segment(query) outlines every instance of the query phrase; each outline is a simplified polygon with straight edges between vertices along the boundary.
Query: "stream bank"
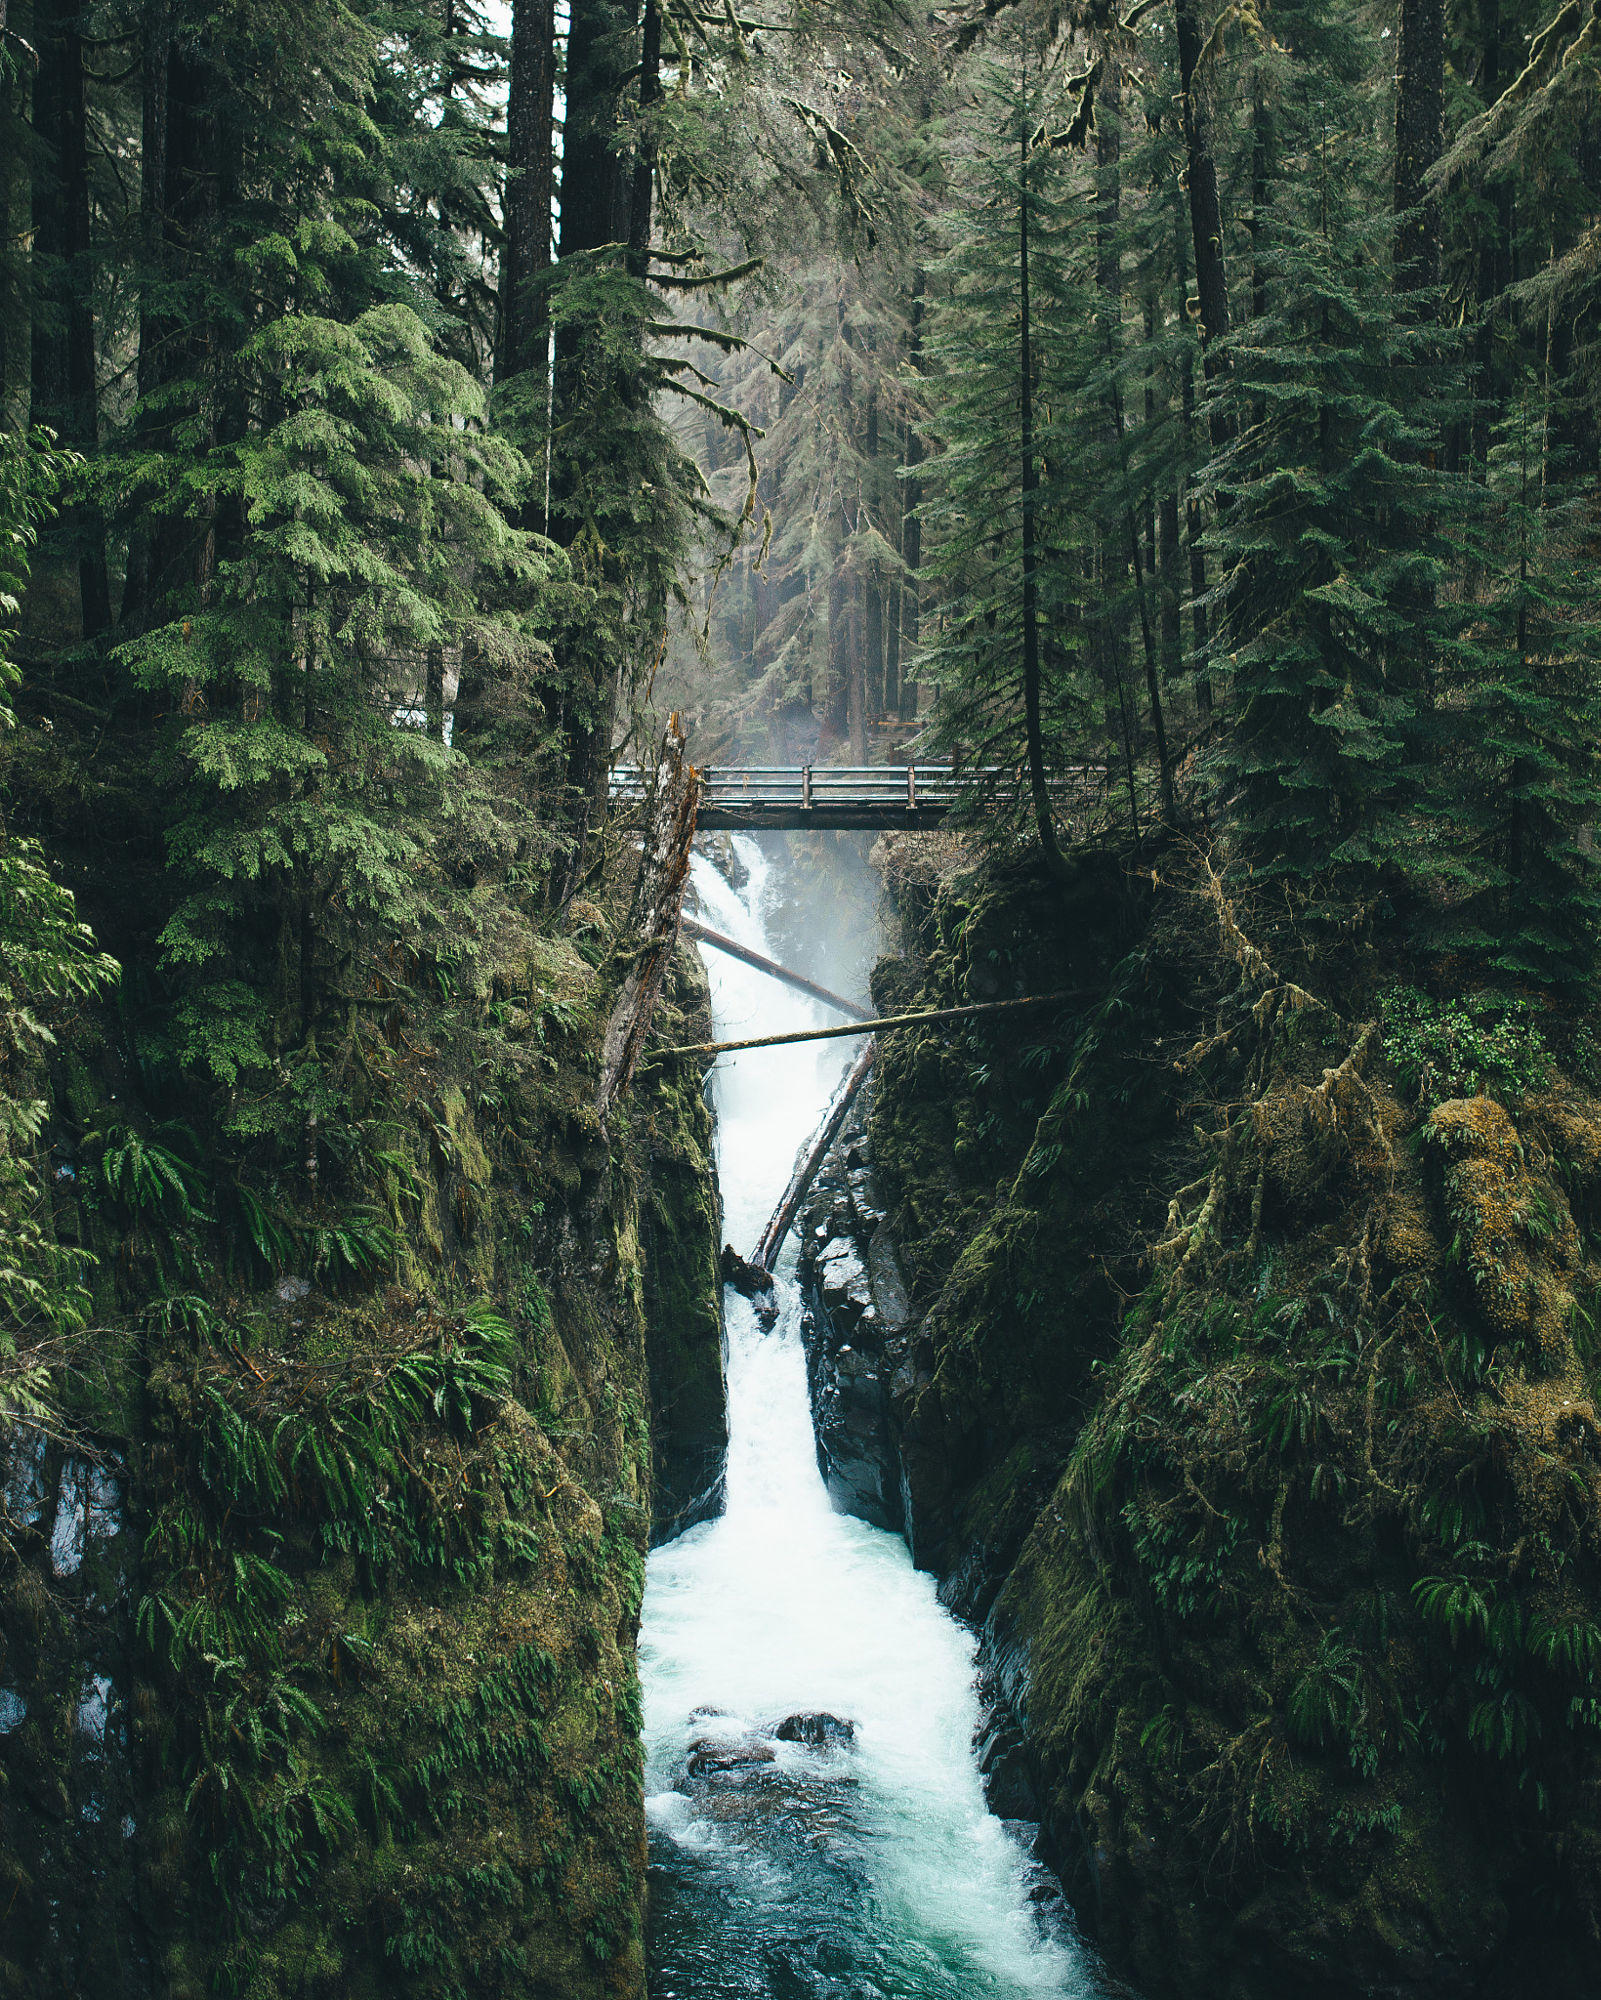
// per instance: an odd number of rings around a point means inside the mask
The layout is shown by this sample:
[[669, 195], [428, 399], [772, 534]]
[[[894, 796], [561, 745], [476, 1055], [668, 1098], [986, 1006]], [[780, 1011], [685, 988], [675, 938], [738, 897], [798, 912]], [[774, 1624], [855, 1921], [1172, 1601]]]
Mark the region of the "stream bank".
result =
[[1207, 881], [1168, 891], [1085, 853], [1065, 894], [1024, 867], [968, 865], [953, 842], [937, 862], [907, 842], [880, 852], [901, 926], [900, 947], [874, 971], [873, 1001], [884, 1012], [1070, 985], [1097, 988], [1102, 1004], [1048, 1023], [885, 1037], [868, 1117], [843, 1137], [803, 1225], [810, 1373], [822, 1462], [836, 1503], [900, 1529], [945, 1603], [979, 1628], [987, 1712], [978, 1740], [995, 1809], [1036, 1818], [1084, 1927], [1112, 1964], [1150, 1995], [1259, 2000], [1291, 1991], [1342, 2000], [1592, 1992], [1593, 1915], [1601, 1898], [1601, 1754], [1589, 1691], [1591, 1647], [1601, 1647], [1601, 1450], [1588, 1331], [1597, 1276], [1589, 1234], [1601, 1185], [1601, 1110], [1572, 1031], [1484, 1096], [1454, 1080], [1461, 1051], [1379, 966], [1344, 988], [1344, 1013], [1277, 970]]

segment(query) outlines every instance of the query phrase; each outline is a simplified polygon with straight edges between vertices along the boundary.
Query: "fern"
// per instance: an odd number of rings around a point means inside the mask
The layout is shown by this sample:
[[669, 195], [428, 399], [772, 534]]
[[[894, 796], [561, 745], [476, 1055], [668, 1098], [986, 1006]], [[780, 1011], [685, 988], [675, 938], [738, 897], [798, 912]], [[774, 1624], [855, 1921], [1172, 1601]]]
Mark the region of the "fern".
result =
[[85, 1145], [100, 1144], [99, 1174], [108, 1192], [131, 1216], [155, 1215], [185, 1223], [202, 1219], [200, 1199], [203, 1182], [200, 1172], [173, 1149], [144, 1137], [125, 1125], [86, 1135]]
[[1476, 1583], [1464, 1577], [1423, 1577], [1411, 1586], [1414, 1600], [1425, 1618], [1444, 1627], [1454, 1646], [1476, 1632], [1481, 1638], [1489, 1639], [1495, 1596], [1493, 1585]]

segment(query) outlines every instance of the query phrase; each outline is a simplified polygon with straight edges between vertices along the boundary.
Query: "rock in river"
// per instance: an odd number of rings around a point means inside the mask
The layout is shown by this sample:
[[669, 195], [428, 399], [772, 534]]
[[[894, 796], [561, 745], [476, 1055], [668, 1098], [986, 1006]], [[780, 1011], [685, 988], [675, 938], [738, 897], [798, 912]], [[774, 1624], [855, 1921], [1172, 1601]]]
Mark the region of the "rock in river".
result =
[[786, 1717], [773, 1732], [777, 1740], [821, 1748], [837, 1747], [854, 1741], [856, 1732], [854, 1723], [826, 1712], [802, 1712]]

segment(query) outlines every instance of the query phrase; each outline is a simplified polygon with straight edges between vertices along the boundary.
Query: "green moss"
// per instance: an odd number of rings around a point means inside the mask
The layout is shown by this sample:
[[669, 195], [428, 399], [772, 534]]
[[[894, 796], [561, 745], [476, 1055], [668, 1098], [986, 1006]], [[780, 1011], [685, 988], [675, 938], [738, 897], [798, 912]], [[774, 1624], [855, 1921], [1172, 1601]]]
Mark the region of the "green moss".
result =
[[[43, 1525], [20, 1536], [0, 1578], [0, 1678], [29, 1692], [29, 1722], [7, 1738], [8, 1770], [28, 1782], [0, 1787], [0, 1893], [9, 1908], [0, 1984], [37, 1992], [24, 1970], [60, 1960], [63, 1977], [111, 1988], [131, 1920], [174, 1996], [519, 1996], [519, 2000], [637, 2000], [643, 1990], [644, 1823], [635, 1647], [650, 1510], [652, 1446], [646, 1335], [674, 1356], [703, 1428], [721, 1418], [715, 1194], [699, 1079], [647, 1074], [608, 1151], [598, 1143], [591, 1094], [605, 983], [567, 940], [537, 938], [525, 923], [509, 928], [507, 965], [436, 999], [412, 999], [404, 1033], [369, 1050], [351, 1173], [325, 1145], [321, 1187], [254, 1181], [291, 1277], [320, 1280], [278, 1295], [272, 1259], [239, 1250], [232, 1188], [207, 1181], [192, 1216], [165, 1215], [160, 1242], [106, 1181], [83, 1218], [108, 1275], [97, 1365], [72, 1390], [78, 1419], [132, 1458], [145, 1505], [139, 1532], [99, 1546], [70, 1591], [52, 1581]], [[114, 1675], [129, 1751], [95, 1834], [74, 1818], [86, 1768], [69, 1724], [88, 1644]], [[299, 1251], [345, 1226], [360, 1183], [395, 1239], [392, 1261], [336, 1279]], [[104, 1039], [58, 1091], [76, 1130], [101, 1130], [113, 1089]], [[86, 1914], [68, 1954], [47, 1945], [75, 1898]], [[169, 1143], [127, 1113], [139, 1146]], [[668, 1006], [697, 1004], [686, 973]]]
[[[727, 1438], [720, 1267], [720, 1202], [711, 1158], [712, 1130], [700, 1068], [682, 1062], [653, 1071], [643, 1134], [647, 1164], [640, 1213], [654, 1454], [653, 1531], [664, 1539], [716, 1506]], [[691, 1042], [710, 1038], [709, 992], [697, 956], [686, 950], [678, 953], [655, 1029], [661, 1039]]]
[[[1601, 1719], [1584, 1664], [1601, 1641], [1601, 1565], [1589, 1526], [1601, 1509], [1588, 1321], [1601, 1124], [1592, 1101], [1523, 1037], [1515, 1094], [1411, 1105], [1389, 1087], [1376, 1028], [1345, 1020], [1258, 955], [1252, 975], [1202, 903], [1173, 898], [1132, 910], [1080, 878], [1069, 904], [1101, 997], [1031, 1053], [1015, 1025], [986, 1038], [896, 1037], [878, 1064], [872, 1138], [925, 1316], [897, 1389], [897, 1433], [913, 1496], [913, 1548], [962, 1608], [988, 1614], [987, 1654], [1022, 1712], [1057, 1851], [1103, 1948], [1142, 1987], [1183, 1994], [1432, 1990], [1419, 1966], [1445, 1966], [1464, 1992], [1488, 1981], [1514, 1925], [1574, 1943], [1597, 1907]], [[1063, 914], [1041, 915], [1041, 886], [1005, 873], [922, 887], [911, 941], [921, 979], [879, 975], [901, 1004], [976, 996], [974, 941], [1007, 934], [1037, 956]]]

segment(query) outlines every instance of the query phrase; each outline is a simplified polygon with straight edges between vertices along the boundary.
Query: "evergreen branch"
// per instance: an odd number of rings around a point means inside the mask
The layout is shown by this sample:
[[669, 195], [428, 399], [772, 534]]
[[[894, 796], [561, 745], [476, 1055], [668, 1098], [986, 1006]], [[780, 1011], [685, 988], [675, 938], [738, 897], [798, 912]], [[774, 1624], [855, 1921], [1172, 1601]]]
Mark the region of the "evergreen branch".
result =
[[801, 99], [785, 95], [779, 101], [795, 115], [824, 146], [832, 159], [839, 178], [841, 194], [859, 214], [866, 211], [852, 184], [853, 174], [859, 173], [863, 180], [870, 181], [874, 178], [872, 168], [852, 141], [833, 124], [824, 113]]
[[724, 286], [764, 268], [765, 260], [762, 256], [755, 256], [738, 265], [715, 272], [694, 276], [680, 276], [667, 273], [652, 273], [650, 282], [660, 288], [687, 291]]
[[1217, 61], [1223, 53], [1225, 34], [1230, 27], [1239, 26], [1250, 36], [1261, 42], [1268, 39], [1255, 0], [1232, 0], [1219, 13], [1196, 59], [1194, 74], [1196, 81], [1200, 79], [1209, 65]]
[[1069, 81], [1066, 87], [1069, 94], [1079, 93], [1079, 104], [1067, 128], [1057, 134], [1048, 134], [1043, 124], [1037, 131], [1032, 142], [1033, 148], [1043, 145], [1050, 150], [1083, 150], [1094, 129], [1094, 110], [1096, 86], [1104, 68], [1104, 58], [1098, 58], [1089, 69]]
[[1446, 188], [1539, 115], [1543, 100], [1562, 79], [1567, 70], [1601, 52], [1601, 0], [1590, 0], [1588, 21], [1583, 0], [1568, 0], [1551, 22], [1534, 38], [1524, 67], [1490, 108], [1469, 123], [1426, 175], [1427, 184], [1437, 190]]
[[779, 363], [744, 337], [691, 323], [652, 321], [645, 326], [648, 332], [663, 338], [700, 339], [730, 354], [750, 353], [766, 363], [771, 372], [787, 383], [795, 379]]
[[1022, 0], [985, 0], [981, 13], [960, 26], [953, 38], [953, 52], [959, 56], [969, 53], [986, 31], [1002, 13], [1020, 4]]

